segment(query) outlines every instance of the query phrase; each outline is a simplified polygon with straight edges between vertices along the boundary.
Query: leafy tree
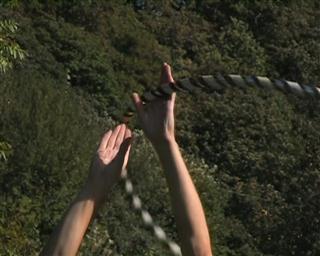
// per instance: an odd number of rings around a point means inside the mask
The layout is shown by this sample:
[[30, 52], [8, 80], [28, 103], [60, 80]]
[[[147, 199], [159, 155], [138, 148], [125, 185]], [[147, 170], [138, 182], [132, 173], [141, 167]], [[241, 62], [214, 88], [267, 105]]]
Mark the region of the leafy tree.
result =
[[[85, 176], [94, 145], [103, 129], [114, 125], [111, 116], [118, 121], [129, 103], [131, 90], [139, 91], [157, 86], [159, 66], [163, 60], [171, 63], [177, 78], [220, 72], [224, 73], [259, 74], [311, 83], [319, 82], [319, 3], [315, 1], [221, 1], [217, 0], [199, 1], [144, 1], [144, 8], [137, 11], [132, 3], [139, 1], [27, 1], [1, 1], [1, 15], [19, 22], [19, 34], [14, 30], [1, 30], [1, 45], [15, 43], [28, 52], [28, 59], [1, 74], [0, 95], [0, 150], [6, 154], [6, 162], [1, 152], [0, 173], [1, 192], [0, 217], [1, 255], [36, 254], [60, 218]], [[276, 92], [270, 93], [251, 88], [244, 91], [235, 89], [220, 94], [178, 95], [177, 118], [177, 135], [206, 210], [207, 218], [216, 253], [222, 255], [319, 255], [319, 249], [319, 147], [319, 104], [313, 99], [301, 100]], [[131, 210], [120, 186], [114, 190], [109, 202], [92, 225], [81, 249], [81, 255], [165, 255], [169, 253], [152, 236], [152, 232], [143, 226], [138, 215]], [[172, 239], [177, 239], [166, 187], [158, 162], [149, 145], [138, 130], [129, 169], [137, 192], [141, 195], [145, 206]], [[8, 50], [6, 57], [13, 63], [20, 60], [18, 53], [16, 61]], [[133, 119], [132, 128], [138, 127]]]
[[21, 60], [25, 58], [26, 53], [14, 39], [13, 37], [16, 32], [18, 28], [18, 24], [11, 20], [2, 20], [4, 21], [0, 21], [0, 72], [4, 73], [7, 69], [11, 68], [14, 60]]
[[[29, 69], [15, 70], [15, 75], [9, 72], [5, 79], [1, 81], [0, 91], [4, 100], [1, 100], [1, 136], [5, 137], [14, 150], [8, 158], [8, 162], [1, 170], [0, 178], [2, 191], [1, 198], [1, 251], [13, 250], [18, 254], [37, 253], [41, 247], [40, 241], [48, 236], [70, 202], [75, 192], [86, 176], [91, 156], [102, 129], [108, 128], [108, 122], [100, 122], [97, 117], [81, 98], [74, 95], [66, 88], [61, 91], [53, 81]], [[25, 81], [29, 81], [28, 86], [25, 85]], [[20, 79], [15, 79], [16, 74]]]
[[0, 159], [5, 161], [7, 160], [7, 156], [11, 153], [11, 145], [5, 142], [0, 142]]

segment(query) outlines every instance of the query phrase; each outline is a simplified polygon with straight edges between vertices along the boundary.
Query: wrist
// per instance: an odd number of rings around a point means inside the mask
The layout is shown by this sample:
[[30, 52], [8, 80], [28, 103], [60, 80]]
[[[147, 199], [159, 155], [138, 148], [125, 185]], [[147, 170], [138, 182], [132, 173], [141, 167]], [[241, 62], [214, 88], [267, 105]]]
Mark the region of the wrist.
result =
[[154, 147], [158, 154], [160, 154], [164, 152], [167, 152], [173, 147], [179, 146], [178, 145], [174, 137], [171, 138], [165, 139], [164, 139], [160, 141], [154, 142], [152, 143]]
[[93, 201], [97, 207], [100, 206], [105, 199], [107, 194], [107, 190], [108, 186], [104, 184], [95, 182], [91, 180], [88, 179], [85, 184], [82, 190], [82, 193], [80, 193], [88, 199]]

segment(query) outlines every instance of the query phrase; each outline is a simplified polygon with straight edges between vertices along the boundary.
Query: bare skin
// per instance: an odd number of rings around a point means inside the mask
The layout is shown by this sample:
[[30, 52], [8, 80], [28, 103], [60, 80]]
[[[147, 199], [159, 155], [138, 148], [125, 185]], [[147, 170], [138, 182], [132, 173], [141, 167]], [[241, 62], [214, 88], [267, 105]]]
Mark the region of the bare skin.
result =
[[[170, 194], [173, 210], [177, 223], [178, 232], [181, 242], [181, 247], [183, 255], [190, 256], [188, 255], [208, 256], [212, 255], [209, 233], [202, 205], [199, 197], [181, 154], [180, 150], [175, 138], [174, 119], [174, 107], [176, 94], [174, 94], [168, 99], [158, 99], [152, 102], [147, 105], [143, 105], [141, 100], [138, 94], [134, 93], [133, 98], [140, 121], [145, 134], [151, 142], [157, 153], [162, 164], [168, 185], [170, 190]], [[161, 74], [160, 83], [165, 83], [174, 82], [169, 65], [164, 63]]]
[[118, 125], [113, 131], [109, 130], [102, 138], [98, 149], [93, 159], [87, 180], [83, 188], [78, 195], [63, 218], [60, 224], [52, 235], [40, 255], [56, 255], [67, 256], [76, 255], [88, 226], [95, 214], [102, 204], [108, 192], [115, 183], [119, 180], [121, 173], [125, 168], [127, 164], [130, 149], [131, 131], [124, 125]]
[[[187, 169], [175, 139], [174, 120], [174, 113], [175, 93], [167, 100], [157, 100], [145, 106], [141, 102], [139, 95], [134, 94], [133, 98], [144, 132], [154, 146], [164, 168], [165, 174], [169, 187], [173, 209], [177, 222], [178, 231], [181, 242], [181, 246], [183, 255], [200, 255], [208, 256], [212, 255], [209, 234], [203, 209], [198, 194]], [[124, 124], [117, 126], [112, 132], [111, 130], [104, 134], [97, 151], [93, 159], [88, 177], [83, 188], [78, 195], [64, 216], [60, 224], [50, 238], [42, 252], [41, 255], [76, 255], [88, 226], [96, 213], [104, 201], [107, 194], [111, 188], [119, 179], [127, 164], [130, 150], [131, 132]], [[174, 82], [169, 65], [165, 64], [163, 67], [160, 82], [163, 83]]]

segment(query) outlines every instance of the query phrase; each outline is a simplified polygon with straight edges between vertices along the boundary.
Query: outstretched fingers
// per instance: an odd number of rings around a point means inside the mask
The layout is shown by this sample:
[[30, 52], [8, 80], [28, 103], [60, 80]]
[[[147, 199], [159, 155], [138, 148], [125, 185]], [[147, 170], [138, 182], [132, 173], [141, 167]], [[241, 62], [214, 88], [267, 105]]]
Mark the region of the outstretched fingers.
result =
[[107, 147], [109, 149], [113, 149], [115, 145], [115, 143], [121, 128], [121, 125], [117, 125], [119, 126], [115, 126], [117, 127], [113, 130], [108, 142]]
[[124, 139], [125, 134], [126, 130], [126, 127], [123, 123], [120, 127], [120, 129], [117, 136], [114, 146], [114, 148], [119, 149]]
[[[160, 79], [160, 84], [174, 83], [175, 82], [173, 77], [172, 74], [171, 68], [169, 64], [165, 63], [164, 63], [162, 67]], [[168, 106], [173, 108], [175, 101], [175, 93], [174, 93], [170, 95], [170, 97], [166, 100], [169, 100], [168, 104], [170, 105]]]
[[110, 130], [104, 134], [101, 140], [100, 144], [98, 148], [98, 151], [102, 151], [106, 149], [108, 143], [112, 133], [112, 130]]

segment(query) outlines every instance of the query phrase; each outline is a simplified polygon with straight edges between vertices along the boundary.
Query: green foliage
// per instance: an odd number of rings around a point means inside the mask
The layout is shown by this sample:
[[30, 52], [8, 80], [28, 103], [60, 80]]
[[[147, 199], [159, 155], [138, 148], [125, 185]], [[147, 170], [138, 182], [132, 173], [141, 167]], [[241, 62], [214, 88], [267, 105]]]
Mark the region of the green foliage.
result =
[[[58, 90], [53, 81], [38, 74], [31, 70], [25, 69], [8, 74], [6, 79], [1, 81], [0, 91], [3, 98], [0, 105], [1, 117], [1, 136], [5, 137], [14, 150], [8, 158], [7, 165], [1, 168], [1, 186], [2, 190], [1, 199], [1, 242], [2, 250], [11, 250], [13, 247], [18, 254], [34, 253], [40, 250], [40, 238], [47, 237], [51, 232], [53, 227], [61, 217], [68, 203], [86, 175], [91, 153], [94, 149], [95, 143], [102, 129], [97, 126], [100, 122], [81, 98], [73, 95], [69, 89]], [[27, 87], [25, 81], [30, 81]]]
[[[317, 191], [318, 182], [313, 182], [314, 176], [319, 177], [318, 165], [320, 161], [318, 154], [319, 136], [317, 132], [319, 114], [315, 115], [312, 119], [307, 117], [309, 111], [315, 111], [319, 106], [311, 101], [309, 106], [304, 105], [303, 112], [298, 112], [295, 106], [303, 103], [294, 98], [289, 105], [286, 97], [280, 94], [273, 94], [252, 90], [244, 92], [234, 90], [226, 93], [221, 97], [208, 100], [204, 97], [197, 100], [203, 103], [197, 109], [193, 108], [192, 112], [187, 108], [181, 106], [179, 116], [188, 118], [188, 123], [180, 124], [179, 128], [182, 132], [180, 138], [189, 151], [203, 158], [210, 165], [217, 164], [220, 170], [219, 175], [220, 179], [224, 180], [228, 187], [238, 192], [228, 201], [225, 214], [245, 227], [247, 233], [254, 238], [244, 238], [241, 234], [241, 239], [234, 245], [234, 249], [238, 251], [250, 241], [261, 253], [286, 255], [286, 251], [292, 253], [298, 250], [306, 253], [313, 248], [318, 236], [317, 232], [309, 232], [309, 230], [319, 226], [317, 216], [312, 217], [312, 225], [307, 229], [302, 228], [298, 223], [308, 213], [301, 211], [301, 207], [307, 206], [309, 213], [319, 211], [318, 207], [305, 204], [309, 199], [308, 191]], [[193, 110], [201, 114], [201, 123], [198, 116], [192, 115]], [[304, 129], [308, 130], [312, 135], [307, 135]], [[291, 242], [286, 241], [290, 235]], [[301, 243], [301, 248], [295, 245]]]
[[[86, 176], [91, 155], [101, 132], [115, 123], [110, 116], [117, 120], [129, 104], [131, 92], [157, 86], [158, 73], [162, 60], [172, 64], [176, 78], [221, 72], [268, 75], [274, 78], [285, 78], [307, 83], [317, 83], [320, 79], [319, 60], [320, 50], [318, 21], [320, 17], [318, 1], [221, 1], [217, 0], [199, 1], [145, 1], [143, 8], [136, 8], [137, 1], [77, 1], [7, 0], [1, 2], [3, 21], [0, 26], [0, 58], [6, 60], [7, 68], [28, 53], [28, 57], [18, 66], [1, 75], [0, 88], [0, 183], [1, 187], [0, 206], [0, 255], [35, 255], [44, 244]], [[320, 105], [311, 99], [304, 101], [282, 95], [278, 92], [270, 93], [251, 88], [245, 91], [236, 89], [220, 94], [191, 96], [177, 95], [177, 136], [204, 206], [216, 255], [318, 255], [320, 251], [319, 240], [320, 221], [319, 172]], [[80, 255], [167, 255], [168, 251], [160, 245], [140, 221], [140, 216], [133, 211], [119, 184], [112, 193], [108, 202], [91, 227], [81, 248]], [[153, 151], [137, 129], [129, 170], [137, 192], [141, 195], [144, 205], [153, 215], [157, 223], [162, 226], [171, 238], [178, 241], [167, 188], [161, 169]]]
[[235, 18], [231, 18], [231, 24], [225, 27], [224, 31], [219, 35], [219, 41], [221, 52], [222, 57], [221, 62], [227, 64], [230, 69], [225, 71], [230, 72], [236, 72], [240, 74], [246, 73], [257, 74], [266, 74], [267, 62], [266, 55], [263, 48], [256, 42], [253, 35], [249, 30], [248, 25], [242, 21]]
[[12, 151], [12, 148], [10, 144], [6, 142], [0, 142], [0, 160], [2, 160], [6, 161], [8, 156]]
[[16, 32], [18, 28], [18, 27], [17, 23], [11, 20], [2, 20], [4, 21], [0, 21], [0, 73], [4, 73], [6, 71], [10, 68], [12, 68], [13, 62], [15, 60], [21, 60], [25, 58], [26, 52], [21, 48], [19, 44], [14, 41], [13, 36]]

